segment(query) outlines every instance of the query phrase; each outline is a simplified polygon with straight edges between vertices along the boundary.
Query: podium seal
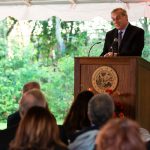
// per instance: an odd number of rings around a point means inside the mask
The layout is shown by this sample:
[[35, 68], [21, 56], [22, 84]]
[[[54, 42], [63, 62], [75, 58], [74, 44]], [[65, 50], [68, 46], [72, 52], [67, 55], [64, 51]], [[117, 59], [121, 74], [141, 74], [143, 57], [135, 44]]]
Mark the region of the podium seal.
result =
[[94, 71], [94, 72], [92, 76], [92, 84], [95, 90], [99, 93], [104, 93], [107, 89], [111, 89], [113, 92], [117, 86], [118, 82], [118, 76], [116, 72], [112, 67], [106, 66], [102, 66], [98, 68]]

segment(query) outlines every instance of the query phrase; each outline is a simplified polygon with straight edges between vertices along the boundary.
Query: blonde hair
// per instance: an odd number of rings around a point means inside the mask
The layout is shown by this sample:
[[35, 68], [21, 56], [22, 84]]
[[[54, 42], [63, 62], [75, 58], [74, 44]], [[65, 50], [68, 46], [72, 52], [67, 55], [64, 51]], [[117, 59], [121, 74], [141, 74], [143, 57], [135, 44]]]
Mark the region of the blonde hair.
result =
[[16, 135], [14, 139], [11, 143], [10, 146], [10, 150], [29, 150], [33, 149], [36, 150], [47, 150], [55, 148], [55, 146], [65, 147], [65, 146], [60, 140], [59, 133], [59, 129], [56, 123], [56, 120], [52, 113], [48, 110], [42, 107], [38, 107], [37, 106], [30, 108], [21, 121], [18, 128]]

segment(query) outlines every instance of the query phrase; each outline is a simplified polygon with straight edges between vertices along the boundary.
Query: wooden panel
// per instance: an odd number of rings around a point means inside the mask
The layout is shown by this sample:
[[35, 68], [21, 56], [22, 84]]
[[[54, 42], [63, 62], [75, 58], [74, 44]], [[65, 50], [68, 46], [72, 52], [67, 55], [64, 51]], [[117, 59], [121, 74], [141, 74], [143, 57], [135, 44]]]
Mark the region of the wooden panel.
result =
[[111, 67], [116, 71], [119, 78], [119, 81], [117, 87], [114, 92], [119, 93], [121, 94], [119, 95], [114, 95], [114, 99], [116, 100], [120, 100], [125, 106], [126, 110], [125, 112], [127, 116], [133, 119], [135, 119], [144, 127], [150, 131], [150, 121], [148, 118], [150, 115], [150, 91], [149, 93], [150, 85], [150, 63], [146, 61], [139, 57], [115, 57], [111, 58], [97, 57], [99, 58], [93, 57], [84, 57], [80, 58], [75, 58], [75, 87], [74, 89], [75, 97], [80, 91], [89, 89], [89, 88], [93, 89], [94, 93], [96, 94], [97, 92], [92, 85], [92, 76], [95, 70], [100, 67], [103, 66], [107, 66]]
[[137, 92], [138, 97], [136, 98], [138, 98], [136, 102], [137, 102], [136, 120], [140, 123], [141, 126], [149, 130], [150, 132], [150, 118], [149, 120], [150, 112], [150, 67], [146, 67], [142, 65], [139, 65], [138, 70], [138, 94]]
[[117, 87], [115, 91], [116, 91], [122, 94], [118, 97], [116, 95], [115, 99], [120, 100], [125, 104], [123, 105], [127, 105], [126, 110], [127, 114], [125, 114], [131, 117], [131, 118], [135, 118], [135, 107], [134, 109], [135, 103], [135, 98], [134, 100], [135, 94], [135, 78], [133, 81], [133, 79], [135, 75], [134, 69], [132, 69], [132, 65], [130, 65], [130, 60], [128, 63], [116, 64], [112, 65], [105, 63], [102, 65], [84, 65], [84, 64], [82, 65], [80, 70], [81, 70], [81, 89], [79, 90], [83, 91], [81, 90], [93, 89], [94, 93], [97, 93], [94, 88], [92, 84], [92, 76], [95, 70], [100, 67], [105, 65], [113, 68], [116, 72], [118, 76], [119, 80]]

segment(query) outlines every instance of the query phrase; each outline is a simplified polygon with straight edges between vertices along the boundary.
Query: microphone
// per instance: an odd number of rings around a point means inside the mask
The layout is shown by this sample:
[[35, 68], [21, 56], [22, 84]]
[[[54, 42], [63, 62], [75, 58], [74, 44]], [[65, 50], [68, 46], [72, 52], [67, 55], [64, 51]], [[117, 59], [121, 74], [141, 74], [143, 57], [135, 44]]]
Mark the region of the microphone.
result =
[[113, 54], [114, 56], [114, 48], [115, 44], [119, 43], [118, 42], [118, 39], [116, 38], [115, 37], [109, 49], [109, 52], [110, 50]]
[[92, 49], [95, 45], [102, 43], [100, 42], [96, 42], [98, 43], [94, 43], [90, 48], [88, 54], [88, 58], [90, 55], [90, 53]]

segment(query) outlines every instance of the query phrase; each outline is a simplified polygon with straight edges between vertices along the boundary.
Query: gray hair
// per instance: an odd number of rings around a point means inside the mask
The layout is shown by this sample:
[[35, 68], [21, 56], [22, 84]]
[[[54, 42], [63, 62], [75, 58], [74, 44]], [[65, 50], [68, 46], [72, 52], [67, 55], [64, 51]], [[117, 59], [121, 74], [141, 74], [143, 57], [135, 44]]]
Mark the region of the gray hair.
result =
[[120, 14], [120, 15], [124, 16], [128, 16], [127, 13], [127, 11], [125, 9], [121, 8], [117, 8], [113, 10], [112, 10], [111, 14], [114, 13], [119, 12]]
[[98, 94], [91, 98], [91, 99], [88, 104], [88, 115], [91, 122], [92, 123], [96, 125], [100, 126], [104, 124], [111, 118], [112, 118], [114, 111], [115, 108], [113, 100], [111, 96], [107, 94], [103, 94], [105, 93], [101, 94]]

